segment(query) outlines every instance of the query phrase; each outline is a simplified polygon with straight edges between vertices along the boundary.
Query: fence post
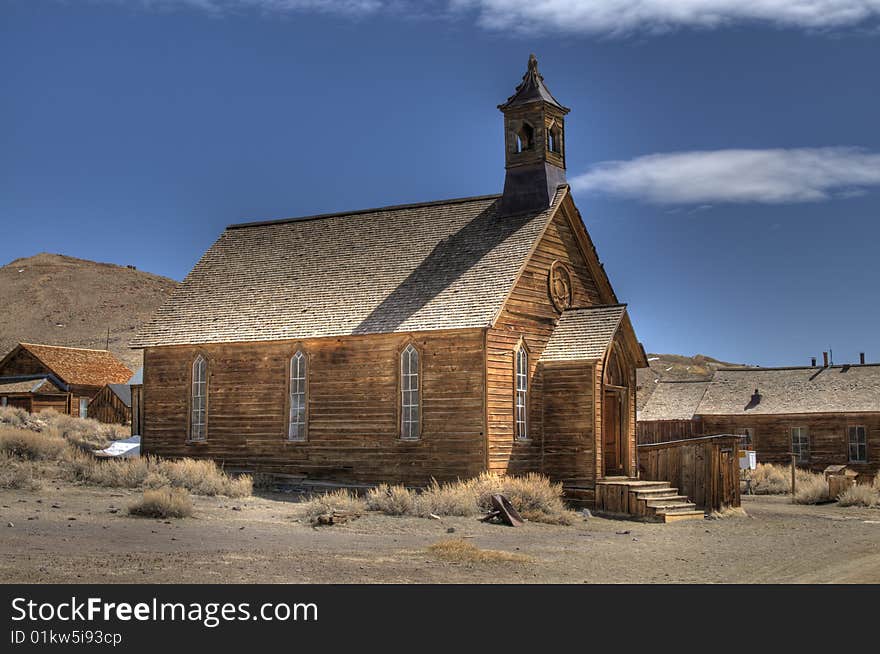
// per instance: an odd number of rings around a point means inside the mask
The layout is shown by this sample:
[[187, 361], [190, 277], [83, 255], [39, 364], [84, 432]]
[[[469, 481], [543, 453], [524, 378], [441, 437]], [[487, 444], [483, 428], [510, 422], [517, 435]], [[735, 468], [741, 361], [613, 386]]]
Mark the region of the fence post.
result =
[[796, 454], [792, 453], [791, 458], [791, 487], [792, 503], [795, 503], [796, 485]]

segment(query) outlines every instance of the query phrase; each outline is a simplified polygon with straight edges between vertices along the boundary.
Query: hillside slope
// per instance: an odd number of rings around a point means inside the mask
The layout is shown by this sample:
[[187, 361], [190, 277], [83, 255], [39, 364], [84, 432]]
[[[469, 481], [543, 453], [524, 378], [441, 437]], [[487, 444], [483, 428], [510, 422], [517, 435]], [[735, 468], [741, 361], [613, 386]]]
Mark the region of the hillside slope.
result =
[[141, 364], [141, 351], [128, 349], [128, 343], [134, 333], [166, 299], [178, 283], [174, 280], [118, 265], [94, 262], [56, 254], [41, 253], [32, 257], [17, 259], [0, 268], [0, 357], [21, 341], [78, 347], [103, 349], [107, 343], [107, 330], [110, 329], [109, 349], [133, 370]]

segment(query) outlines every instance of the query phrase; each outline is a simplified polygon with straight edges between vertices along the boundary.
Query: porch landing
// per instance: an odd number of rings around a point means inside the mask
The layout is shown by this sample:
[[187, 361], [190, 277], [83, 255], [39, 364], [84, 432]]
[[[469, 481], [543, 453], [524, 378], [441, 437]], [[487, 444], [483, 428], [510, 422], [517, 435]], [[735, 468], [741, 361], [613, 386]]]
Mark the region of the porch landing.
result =
[[624, 477], [608, 477], [595, 483], [595, 507], [597, 511], [649, 521], [668, 523], [682, 520], [703, 519], [706, 514], [685, 496], [678, 493], [678, 489], [663, 481], [647, 481]]

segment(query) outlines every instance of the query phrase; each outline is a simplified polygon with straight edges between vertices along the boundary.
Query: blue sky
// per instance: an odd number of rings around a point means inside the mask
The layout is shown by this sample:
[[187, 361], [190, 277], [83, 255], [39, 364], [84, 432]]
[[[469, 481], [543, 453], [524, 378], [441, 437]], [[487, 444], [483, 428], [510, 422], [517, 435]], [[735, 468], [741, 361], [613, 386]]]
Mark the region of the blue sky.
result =
[[510, 0], [458, 0], [421, 3], [377, 0], [0, 0], [0, 262], [45, 251], [123, 264], [181, 279], [228, 223], [499, 192], [503, 183], [502, 119], [495, 106], [512, 93], [534, 51], [550, 90], [572, 111], [567, 120], [568, 175], [580, 210], [621, 300], [629, 303], [638, 335], [649, 351], [707, 355], [766, 366], [804, 364], [830, 346], [838, 363], [857, 360], [859, 350], [880, 361], [880, 221], [880, 89], [876, 72], [880, 59], [879, 0], [685, 0]]

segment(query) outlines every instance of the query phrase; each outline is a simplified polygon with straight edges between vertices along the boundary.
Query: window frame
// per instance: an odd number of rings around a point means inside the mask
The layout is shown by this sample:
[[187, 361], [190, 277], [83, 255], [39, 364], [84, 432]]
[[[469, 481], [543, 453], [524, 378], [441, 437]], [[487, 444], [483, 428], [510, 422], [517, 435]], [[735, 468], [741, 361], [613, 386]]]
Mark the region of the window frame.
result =
[[[809, 426], [792, 426], [790, 429], [790, 452], [796, 456], [796, 462], [800, 464], [808, 464], [811, 459], [811, 444]], [[797, 451], [795, 451], [795, 443], [794, 439], [796, 429], [798, 433], [798, 444]], [[804, 456], [804, 449], [803, 444], [804, 440], [806, 444], [806, 455]]]
[[[854, 424], [850, 425], [847, 425], [847, 455], [849, 463], [858, 464], [863, 464], [868, 462], [868, 430], [866, 425], [862, 424]], [[853, 429], [857, 430], [861, 430], [863, 436], [862, 441], [856, 443], [857, 453], [859, 448], [863, 448], [864, 454], [864, 458], [860, 459], [856, 458], [855, 459], [851, 457], [852, 452], [853, 442], [851, 439], [851, 434]]]
[[[408, 442], [417, 442], [422, 440], [423, 432], [423, 395], [424, 391], [423, 376], [423, 353], [414, 341], [407, 341], [398, 351], [397, 374], [398, 380], [397, 409], [398, 417], [397, 422], [398, 440]], [[404, 388], [405, 375], [412, 377], [412, 373], [404, 373], [404, 357], [410, 351], [414, 352], [417, 358], [416, 383], [416, 389]], [[405, 409], [416, 407], [419, 418], [415, 421], [410, 420], [405, 423]], [[416, 391], [417, 397], [416, 404], [405, 404], [405, 392]], [[404, 424], [415, 425], [416, 435], [405, 435]]]
[[88, 418], [88, 411], [89, 399], [86, 397], [78, 397], [78, 410], [77, 417], [82, 418]]
[[[186, 443], [194, 445], [206, 443], [208, 439], [208, 418], [210, 363], [209, 357], [203, 352], [197, 352], [195, 356], [192, 358], [189, 367], [188, 406], [187, 428]], [[193, 387], [195, 382], [195, 367], [200, 358], [204, 363], [204, 378], [203, 382], [204, 388], [203, 403], [202, 414], [203, 412], [203, 419], [201, 424], [203, 433], [200, 438], [193, 438], [193, 413], [195, 396]]]
[[[309, 437], [309, 401], [310, 385], [309, 381], [311, 366], [310, 357], [303, 347], [298, 347], [286, 359], [287, 363], [285, 367], [286, 372], [285, 421], [285, 442], [294, 444], [307, 442]], [[302, 437], [292, 438], [290, 434], [292, 402], [292, 385], [293, 377], [292, 366], [297, 356], [302, 356], [304, 368], [304, 375], [303, 380], [304, 384], [303, 393], [304, 402], [303, 425]]]
[[[518, 442], [527, 442], [531, 440], [530, 429], [531, 425], [530, 416], [530, 397], [531, 393], [530, 384], [531, 380], [530, 369], [530, 350], [522, 337], [515, 347], [513, 353], [513, 430], [514, 440]], [[519, 372], [519, 363], [521, 353], [525, 359], [525, 371], [522, 376]], [[519, 421], [520, 393], [523, 393], [524, 401], [522, 405], [523, 413], [523, 419]], [[525, 379], [525, 389], [519, 388], [520, 376]], [[522, 423], [522, 431], [519, 430]]]

